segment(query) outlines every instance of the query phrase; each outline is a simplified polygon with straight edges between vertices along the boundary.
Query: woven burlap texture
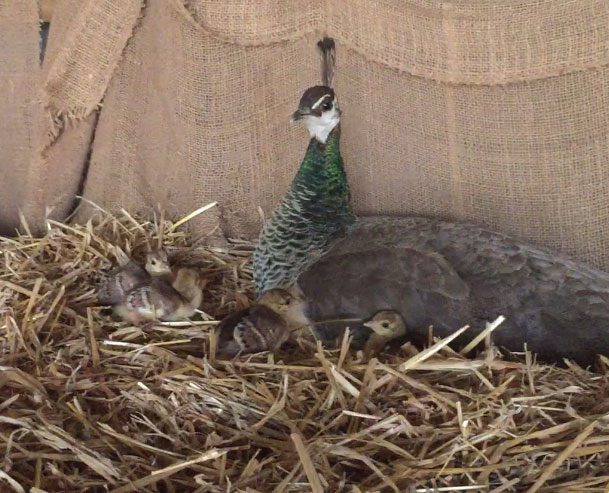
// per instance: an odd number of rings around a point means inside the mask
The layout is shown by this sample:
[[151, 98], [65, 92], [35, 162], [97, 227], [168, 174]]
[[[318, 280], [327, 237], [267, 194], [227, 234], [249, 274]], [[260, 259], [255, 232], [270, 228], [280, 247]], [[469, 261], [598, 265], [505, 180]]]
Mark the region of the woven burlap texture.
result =
[[38, 38], [39, 23], [36, 2], [0, 2], [0, 29], [2, 41], [0, 45], [0, 140], [0, 232], [10, 232], [18, 223], [18, 212], [25, 189], [33, 145], [39, 130], [40, 120], [35, 116], [39, 113], [36, 101], [36, 92], [40, 85]]
[[[608, 190], [609, 186], [609, 3], [604, 0], [466, 0], [453, 1], [421, 0], [372, 2], [365, 0], [260, 0], [254, 1], [188, 0], [109, 0], [63, 1], [56, 8], [71, 20], [52, 33], [59, 53], [43, 79], [46, 108], [54, 118], [49, 153], [70, 132], [77, 132], [85, 142], [87, 120], [101, 102], [83, 196], [107, 208], [137, 210], [161, 204], [172, 214], [182, 214], [217, 200], [227, 233], [254, 236], [260, 227], [259, 207], [268, 214], [288, 187], [308, 141], [305, 130], [287, 121], [305, 87], [319, 82], [319, 65], [315, 42], [322, 33], [336, 38], [338, 64], [335, 84], [344, 113], [342, 147], [358, 213], [422, 214], [471, 221], [567, 252], [609, 270]], [[47, 190], [56, 188], [55, 178], [44, 171], [54, 160], [45, 158], [29, 174], [44, 177]], [[203, 230], [216, 221], [215, 215], [202, 215], [194, 226]], [[75, 127], [58, 125], [67, 118]], [[78, 217], [87, 218], [86, 207]]]

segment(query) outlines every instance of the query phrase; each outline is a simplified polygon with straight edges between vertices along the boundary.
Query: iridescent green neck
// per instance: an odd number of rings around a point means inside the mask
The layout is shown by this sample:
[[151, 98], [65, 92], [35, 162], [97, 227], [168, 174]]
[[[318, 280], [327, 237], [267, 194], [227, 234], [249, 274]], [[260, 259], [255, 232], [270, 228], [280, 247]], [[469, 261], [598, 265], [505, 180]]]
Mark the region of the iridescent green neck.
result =
[[322, 215], [333, 221], [352, 223], [355, 219], [350, 203], [350, 191], [340, 151], [340, 129], [338, 125], [330, 134], [325, 144], [318, 141], [314, 138], [310, 140], [308, 148], [302, 163], [292, 183], [292, 191], [296, 193], [306, 189], [310, 195], [310, 200], [305, 201], [309, 207], [315, 210], [317, 214], [323, 211]]
[[339, 146], [339, 132], [337, 127], [329, 135], [326, 143], [320, 143], [315, 138], [311, 140], [300, 168], [292, 183], [290, 190], [283, 196], [272, 216], [265, 224], [258, 240], [253, 259], [256, 289], [259, 295], [271, 288], [292, 285], [311, 262], [326, 251], [333, 242], [347, 234], [356, 223], [356, 217], [350, 206], [350, 194]]

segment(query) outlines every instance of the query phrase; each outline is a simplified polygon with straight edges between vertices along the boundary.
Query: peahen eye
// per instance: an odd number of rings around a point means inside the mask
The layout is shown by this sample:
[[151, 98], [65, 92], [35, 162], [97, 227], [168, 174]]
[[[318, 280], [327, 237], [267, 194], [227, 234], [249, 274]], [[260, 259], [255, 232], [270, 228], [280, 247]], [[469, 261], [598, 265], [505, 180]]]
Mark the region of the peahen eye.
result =
[[389, 328], [389, 324], [388, 322], [384, 322], [381, 324], [383, 328], [387, 329]]

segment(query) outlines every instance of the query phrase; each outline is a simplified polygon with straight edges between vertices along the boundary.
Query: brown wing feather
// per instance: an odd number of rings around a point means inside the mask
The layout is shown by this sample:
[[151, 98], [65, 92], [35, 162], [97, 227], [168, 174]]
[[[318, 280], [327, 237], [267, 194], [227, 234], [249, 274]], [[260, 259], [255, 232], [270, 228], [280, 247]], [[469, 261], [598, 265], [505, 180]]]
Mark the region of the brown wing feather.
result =
[[126, 265], [116, 268], [109, 272], [105, 281], [100, 287], [98, 291], [98, 301], [102, 304], [115, 304], [121, 302], [127, 293], [136, 287], [148, 281], [151, 277], [144, 268], [134, 261], [129, 261]]
[[268, 342], [262, 330], [258, 329], [250, 318], [246, 317], [237, 323], [233, 329], [233, 339], [237, 342], [243, 353], [249, 353], [262, 351], [268, 349]]
[[[417, 328], [420, 328], [420, 340], [425, 342], [428, 324], [437, 327], [439, 335], [450, 333], [458, 322], [469, 314], [468, 300], [469, 287], [439, 254], [430, 254], [407, 248], [382, 248], [374, 249], [369, 247], [367, 251], [351, 252], [326, 258], [318, 262], [300, 277], [299, 285], [304, 292], [308, 303], [308, 315], [315, 321], [339, 318], [368, 318], [379, 310], [394, 309], [401, 313], [408, 327], [414, 327], [409, 336], [417, 340]], [[334, 340], [344, 329], [345, 323], [317, 324], [317, 329], [322, 340]], [[354, 333], [354, 347], [361, 347], [370, 331], [359, 323], [348, 322]], [[366, 335], [363, 339], [358, 337], [359, 332]]]
[[564, 356], [588, 365], [597, 353], [609, 355], [609, 275], [583, 263], [476, 226], [424, 218], [379, 218], [364, 218], [348, 237], [336, 243], [325, 256], [300, 277], [299, 284], [305, 293], [310, 307], [310, 316], [315, 320], [345, 316], [366, 318], [380, 309], [398, 309], [405, 319], [411, 333], [425, 340], [426, 324], [433, 324], [436, 335], [447, 335], [464, 324], [473, 324], [475, 330], [466, 332], [457, 345], [472, 337], [483, 328], [485, 320], [492, 320], [501, 314], [508, 318], [493, 334], [494, 342], [513, 351], [522, 351], [524, 343], [548, 361], [560, 361]]
[[287, 334], [285, 322], [281, 316], [266, 306], [254, 305], [226, 317], [216, 329], [218, 335], [218, 345], [220, 350], [229, 346], [233, 341], [237, 342], [242, 352], [247, 353], [256, 352], [273, 349], [284, 340], [282, 335]]
[[257, 305], [252, 310], [250, 315], [255, 325], [262, 334], [265, 340], [265, 346], [263, 350], [275, 350], [288, 338], [289, 334], [286, 320], [280, 315], [266, 306]]
[[136, 310], [142, 317], [150, 319], [158, 319], [163, 320], [171, 317], [171, 315], [181, 307], [184, 301], [180, 295], [171, 286], [166, 280], [160, 279], [153, 279], [151, 283], [136, 288], [130, 292], [127, 297], [127, 306], [131, 309]]

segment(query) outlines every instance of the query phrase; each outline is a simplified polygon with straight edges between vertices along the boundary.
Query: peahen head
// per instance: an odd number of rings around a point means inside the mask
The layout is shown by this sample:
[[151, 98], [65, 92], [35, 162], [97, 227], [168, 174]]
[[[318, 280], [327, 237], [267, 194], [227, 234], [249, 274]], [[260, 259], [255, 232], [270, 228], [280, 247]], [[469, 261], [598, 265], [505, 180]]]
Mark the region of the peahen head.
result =
[[298, 108], [292, 115], [292, 122], [300, 121], [304, 122], [311, 136], [323, 144], [325, 144], [328, 137], [332, 131], [340, 122], [341, 111], [333, 89], [326, 86], [314, 86], [305, 91], [300, 100]]

